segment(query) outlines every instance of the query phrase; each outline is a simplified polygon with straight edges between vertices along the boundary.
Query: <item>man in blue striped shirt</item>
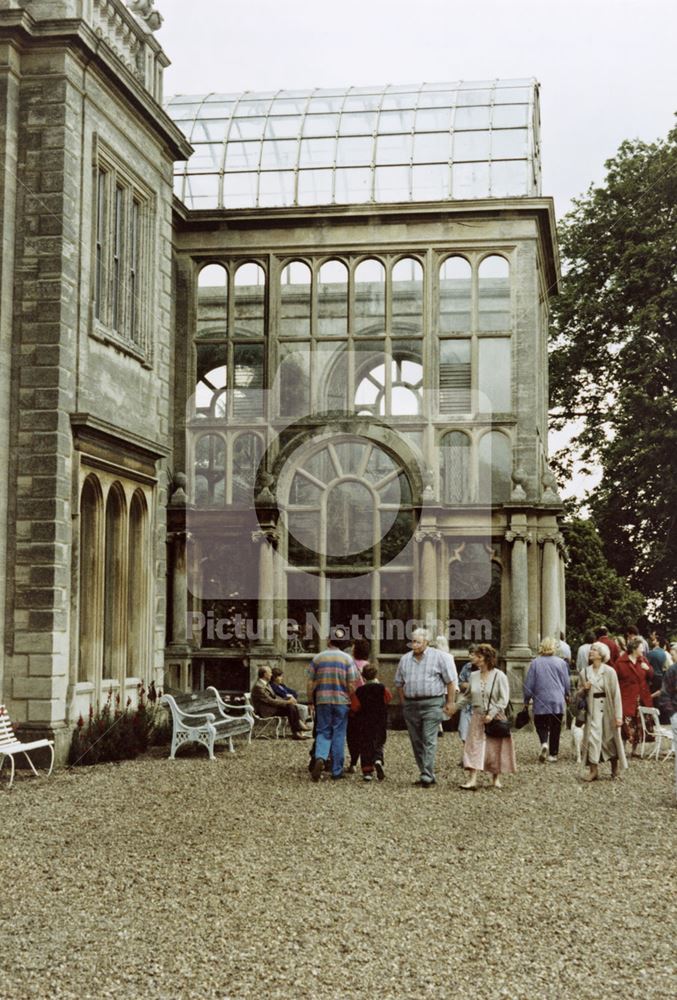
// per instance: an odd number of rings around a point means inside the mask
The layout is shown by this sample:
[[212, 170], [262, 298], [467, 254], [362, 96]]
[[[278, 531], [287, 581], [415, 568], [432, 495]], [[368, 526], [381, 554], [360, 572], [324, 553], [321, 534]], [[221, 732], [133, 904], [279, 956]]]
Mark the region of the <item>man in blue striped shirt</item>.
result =
[[401, 658], [395, 676], [395, 685], [398, 689], [403, 712], [414, 754], [420, 773], [420, 778], [415, 784], [423, 788], [429, 788], [436, 783], [434, 768], [436, 755], [439, 724], [444, 714], [452, 716], [458, 678], [453, 656], [428, 646], [430, 635], [426, 629], [418, 629], [413, 632], [410, 651]]
[[307, 670], [308, 685], [307, 690], [309, 704], [315, 706], [316, 729], [315, 758], [311, 772], [312, 781], [318, 781], [324, 769], [326, 759], [331, 755], [332, 763], [332, 780], [343, 778], [345, 744], [351, 696], [355, 689], [359, 674], [352, 657], [343, 650], [351, 642], [347, 630], [337, 626], [332, 631], [327, 648], [314, 657]]

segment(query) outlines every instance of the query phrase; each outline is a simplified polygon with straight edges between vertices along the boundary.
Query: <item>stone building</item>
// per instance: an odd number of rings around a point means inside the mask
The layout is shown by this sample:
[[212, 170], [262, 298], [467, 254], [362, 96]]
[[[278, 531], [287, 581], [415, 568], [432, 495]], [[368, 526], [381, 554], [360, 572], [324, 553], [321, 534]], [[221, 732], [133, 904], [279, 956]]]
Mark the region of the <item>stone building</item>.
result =
[[414, 622], [445, 629], [459, 653], [477, 637], [493, 641], [516, 685], [538, 638], [564, 627], [564, 569], [558, 518], [561, 508], [547, 462], [547, 299], [557, 289], [558, 265], [552, 200], [540, 195], [538, 85], [526, 80], [173, 97], [163, 107], [162, 71], [168, 63], [153, 33], [161, 21], [150, 2], [0, 0], [2, 219], [0, 338], [0, 448], [9, 472], [0, 482], [0, 635], [0, 693], [23, 730], [53, 731], [63, 747], [77, 716], [112, 692], [134, 700], [138, 685], [245, 687], [259, 662], [284, 662], [291, 682], [301, 687], [303, 666], [333, 620], [368, 635], [388, 677]]

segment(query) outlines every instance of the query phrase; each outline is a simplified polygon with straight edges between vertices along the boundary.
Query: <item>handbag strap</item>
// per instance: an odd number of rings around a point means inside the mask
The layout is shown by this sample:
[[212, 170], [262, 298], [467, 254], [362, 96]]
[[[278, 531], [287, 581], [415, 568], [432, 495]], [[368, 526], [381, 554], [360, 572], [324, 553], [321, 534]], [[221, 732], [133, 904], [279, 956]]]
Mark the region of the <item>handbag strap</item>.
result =
[[489, 714], [489, 710], [491, 703], [495, 683], [496, 679], [496, 674], [494, 674], [487, 704], [485, 714]]

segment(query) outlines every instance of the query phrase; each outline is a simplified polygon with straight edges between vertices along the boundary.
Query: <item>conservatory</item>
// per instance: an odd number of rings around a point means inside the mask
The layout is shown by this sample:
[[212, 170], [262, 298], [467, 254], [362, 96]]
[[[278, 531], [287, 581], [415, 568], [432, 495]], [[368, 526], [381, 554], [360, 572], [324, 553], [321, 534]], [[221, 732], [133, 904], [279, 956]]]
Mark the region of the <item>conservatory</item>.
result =
[[538, 86], [534, 80], [493, 81], [173, 97], [166, 108], [194, 150], [175, 175], [175, 320], [174, 443], [175, 489], [169, 504], [171, 564], [169, 683], [243, 687], [260, 663], [283, 663], [292, 685], [302, 686], [304, 665], [335, 623], [368, 640], [387, 677], [416, 625], [425, 621], [460, 654], [477, 639], [494, 643], [516, 684], [540, 637], [564, 627], [563, 547], [557, 524], [561, 507], [547, 462], [547, 360], [548, 298], [557, 288], [558, 268], [552, 199], [541, 197]]

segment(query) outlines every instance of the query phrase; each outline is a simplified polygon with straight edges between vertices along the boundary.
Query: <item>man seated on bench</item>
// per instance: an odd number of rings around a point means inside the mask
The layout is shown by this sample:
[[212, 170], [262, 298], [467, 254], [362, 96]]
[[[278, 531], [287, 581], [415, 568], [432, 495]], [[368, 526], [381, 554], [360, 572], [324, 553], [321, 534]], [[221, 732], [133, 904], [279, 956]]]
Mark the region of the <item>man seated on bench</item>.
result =
[[273, 716], [286, 717], [292, 730], [292, 738], [299, 740], [306, 738], [306, 726], [301, 721], [297, 704], [288, 700], [278, 697], [274, 692], [270, 684], [272, 673], [270, 667], [263, 666], [258, 669], [258, 678], [251, 691], [251, 698], [255, 713], [262, 718], [269, 718]]
[[300, 717], [302, 723], [307, 724], [309, 715], [309, 708], [306, 704], [299, 703], [296, 690], [289, 688], [284, 682], [284, 676], [282, 668], [276, 667], [272, 669], [270, 685], [275, 695], [296, 705], [298, 709]]

